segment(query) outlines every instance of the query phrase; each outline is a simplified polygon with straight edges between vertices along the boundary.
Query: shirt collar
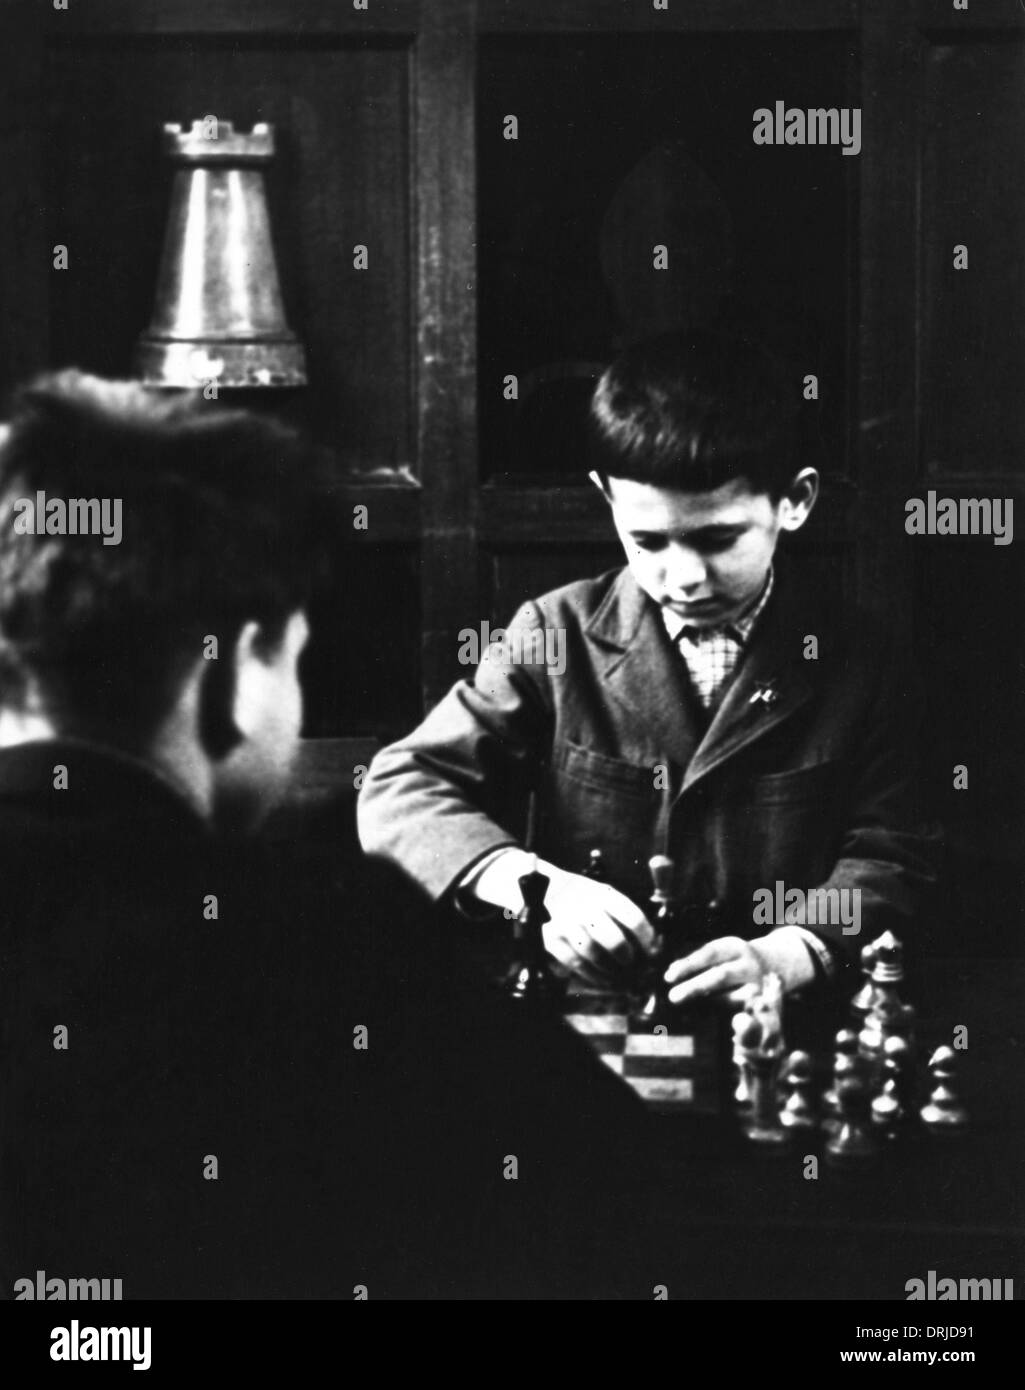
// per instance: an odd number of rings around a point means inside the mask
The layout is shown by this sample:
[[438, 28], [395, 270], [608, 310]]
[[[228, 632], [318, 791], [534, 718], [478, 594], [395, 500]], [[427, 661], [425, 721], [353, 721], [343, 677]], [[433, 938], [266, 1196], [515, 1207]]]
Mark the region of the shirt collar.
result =
[[[774, 571], [771, 567], [768, 576], [760, 594], [739, 618], [735, 618], [728, 623], [702, 631], [701, 636], [725, 633], [733, 638], [742, 646], [746, 646], [757, 622], [768, 603], [774, 586]], [[660, 613], [667, 632], [672, 641], [676, 642], [687, 628], [691, 626], [684, 617], [663, 606]]]

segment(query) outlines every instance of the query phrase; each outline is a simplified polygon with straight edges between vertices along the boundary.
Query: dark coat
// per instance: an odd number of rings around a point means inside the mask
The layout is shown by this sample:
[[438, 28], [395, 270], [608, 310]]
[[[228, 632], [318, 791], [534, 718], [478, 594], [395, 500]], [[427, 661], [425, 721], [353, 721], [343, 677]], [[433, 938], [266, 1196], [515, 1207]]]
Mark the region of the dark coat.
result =
[[[351, 1297], [360, 1283], [374, 1296], [438, 1297], [496, 1294], [588, 1296], [615, 1259], [588, 1266], [595, 1191], [613, 1193], [619, 1147], [637, 1128], [634, 1101], [563, 1027], [522, 1018], [447, 961], [425, 899], [391, 873], [365, 864], [353, 837], [323, 857], [307, 846], [218, 843], [172, 788], [135, 761], [71, 742], [30, 744], [0, 752], [0, 853], [4, 884], [0, 947], [0, 1296], [10, 1298], [19, 1278], [122, 1278], [124, 1298]], [[519, 1182], [502, 1176], [507, 1155], [518, 1157]], [[57, 764], [68, 769], [68, 790], [53, 789]], [[67, 1048], [54, 1048], [59, 1026], [67, 1028]], [[367, 1028], [367, 1049], [353, 1046], [360, 1027]]]
[[710, 725], [696, 703], [681, 656], [671, 645], [657, 609], [625, 569], [563, 587], [521, 607], [510, 626], [519, 656], [531, 654], [524, 632], [561, 628], [566, 650], [565, 672], [557, 674], [543, 660], [509, 662], [487, 654], [473, 678], [459, 683], [412, 734], [380, 752], [371, 766], [359, 803], [359, 830], [364, 848], [400, 865], [435, 896], [443, 895], [477, 858], [523, 833], [527, 794], [536, 787], [540, 803], [536, 847], [542, 856], [573, 871], [584, 868], [590, 848], [601, 847], [613, 881], [641, 904], [650, 892], [645, 864], [653, 853], [667, 851], [678, 862], [678, 889], [685, 902], [718, 904], [707, 929], [754, 938], [767, 929], [753, 922], [753, 894], [782, 880], [787, 888], [860, 888], [861, 937], [825, 925], [821, 934], [850, 952], [887, 926], [906, 927], [931, 879], [938, 840], [918, 806], [911, 733], [917, 716], [913, 690], [892, 640], [866, 615], [838, 611], [800, 587], [799, 577], [778, 566], [775, 591], [753, 634], [751, 646]]

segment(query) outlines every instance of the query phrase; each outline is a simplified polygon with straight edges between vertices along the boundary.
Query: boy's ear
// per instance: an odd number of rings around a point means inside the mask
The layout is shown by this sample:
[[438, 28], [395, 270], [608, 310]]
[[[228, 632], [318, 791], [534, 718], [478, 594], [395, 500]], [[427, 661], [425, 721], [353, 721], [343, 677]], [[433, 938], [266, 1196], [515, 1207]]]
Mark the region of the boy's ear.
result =
[[253, 655], [254, 642], [259, 630], [256, 623], [251, 622], [243, 625], [231, 640], [222, 643], [218, 659], [203, 663], [200, 691], [200, 728], [202, 741], [211, 757], [218, 760], [227, 755], [243, 738], [247, 731], [248, 716], [246, 691], [248, 667]]
[[231, 716], [233, 726], [243, 737], [249, 737], [260, 722], [266, 697], [267, 663], [260, 655], [259, 644], [264, 631], [257, 622], [251, 620], [244, 623], [232, 648], [231, 657], [234, 669]]
[[819, 495], [820, 481], [818, 472], [813, 468], [804, 468], [795, 475], [780, 503], [780, 525], [782, 530], [795, 531], [801, 528], [809, 517]]

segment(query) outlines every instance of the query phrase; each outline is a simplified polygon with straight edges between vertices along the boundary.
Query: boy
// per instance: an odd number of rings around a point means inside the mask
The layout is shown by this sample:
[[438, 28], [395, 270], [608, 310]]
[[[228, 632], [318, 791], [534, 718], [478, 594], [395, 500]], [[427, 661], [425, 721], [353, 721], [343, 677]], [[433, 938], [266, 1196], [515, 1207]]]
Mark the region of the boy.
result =
[[[377, 755], [358, 807], [363, 847], [399, 864], [437, 898], [454, 889], [497, 907], [515, 908], [526, 857], [515, 838], [529, 794], [537, 797], [537, 850], [550, 877], [546, 947], [567, 968], [592, 978], [650, 948], [653, 933], [638, 903], [649, 895], [646, 862], [663, 850], [676, 862], [678, 895], [705, 921], [706, 944], [668, 967], [671, 1002], [737, 992], [774, 969], [791, 991], [827, 975], [886, 927], [907, 922], [932, 874], [933, 835], [920, 822], [909, 772], [905, 729], [915, 715], [886, 636], [861, 614], [833, 612], [797, 573], [774, 561], [780, 535], [803, 527], [817, 499], [818, 474], [795, 460], [784, 390], [762, 352], [742, 342], [669, 336], [632, 348], [602, 376], [592, 401], [593, 480], [605, 497], [628, 563], [624, 569], [566, 586], [521, 607], [503, 644], [490, 648], [472, 681], [459, 683], [414, 733]], [[591, 847], [601, 847], [612, 884], [599, 884], [579, 875]], [[566, 661], [560, 673], [543, 661], [545, 629], [559, 630]], [[784, 883], [786, 916], [763, 906]]]

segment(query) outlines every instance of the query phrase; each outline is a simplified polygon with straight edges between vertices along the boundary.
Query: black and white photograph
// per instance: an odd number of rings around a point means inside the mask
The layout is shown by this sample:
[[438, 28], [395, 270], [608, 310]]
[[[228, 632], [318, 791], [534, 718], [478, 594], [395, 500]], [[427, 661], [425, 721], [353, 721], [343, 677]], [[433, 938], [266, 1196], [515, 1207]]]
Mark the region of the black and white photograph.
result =
[[323, 1302], [688, 1302], [701, 1367], [966, 1362], [1006, 1365], [1013, 1303], [1025, 1297], [1025, 899], [1025, 581], [1014, 530], [1025, 448], [1025, 0], [0, 0], [0, 1292], [10, 1367], [29, 1380], [71, 1361], [105, 1375], [268, 1374], [324, 1335]]

